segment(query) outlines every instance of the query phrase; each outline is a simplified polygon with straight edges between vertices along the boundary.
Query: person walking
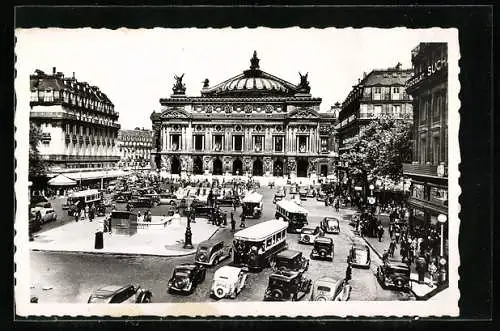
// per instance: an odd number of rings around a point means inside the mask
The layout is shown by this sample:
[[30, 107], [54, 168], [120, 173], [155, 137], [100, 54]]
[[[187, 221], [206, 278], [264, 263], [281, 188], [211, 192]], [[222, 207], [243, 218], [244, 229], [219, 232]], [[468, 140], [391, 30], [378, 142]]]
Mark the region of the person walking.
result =
[[231, 216], [230, 214], [231, 219], [230, 224], [231, 222], [231, 232], [235, 233], [233, 232], [235, 232], [235, 228], [236, 224], [234, 217], [234, 212], [231, 212]]
[[396, 226], [395, 229], [394, 235], [396, 242], [396, 244], [399, 244], [400, 236], [401, 234], [399, 226]]
[[89, 208], [90, 210], [89, 205], [86, 205], [84, 211], [85, 209], [85, 218], [88, 218], [89, 216]]
[[389, 226], [389, 231], [390, 239], [394, 238], [393, 237], [394, 229], [394, 225], [391, 223]]
[[389, 246], [389, 255], [390, 257], [394, 257], [394, 253], [396, 248], [396, 244], [394, 239], [392, 240], [391, 241], [391, 242]]
[[382, 241], [382, 237], [384, 232], [383, 226], [381, 225], [379, 225], [377, 230], [378, 240], [380, 242]]
[[338, 197], [335, 201], [335, 208], [336, 212], [339, 212], [339, 206], [340, 208], [339, 204], [339, 200]]
[[389, 254], [388, 250], [384, 250], [382, 257], [382, 261], [383, 263], [387, 263], [388, 262]]
[[433, 258], [430, 263], [428, 267], [428, 271], [430, 275], [430, 286], [433, 287], [437, 280], [437, 276], [436, 278], [437, 272], [437, 267], [436, 258]]
[[240, 228], [244, 228], [246, 227], [245, 223], [246, 217], [245, 219], [245, 215], [242, 211], [240, 218], [241, 218], [241, 221]]
[[81, 214], [80, 210], [77, 208], [74, 213], [75, 218], [75, 222], [78, 222]]
[[92, 205], [89, 209], [89, 215], [88, 213], [89, 222], [92, 222], [94, 218], [95, 214], [95, 207]]
[[352, 278], [352, 268], [350, 260], [347, 265], [345, 277], [345, 282], [348, 283]]

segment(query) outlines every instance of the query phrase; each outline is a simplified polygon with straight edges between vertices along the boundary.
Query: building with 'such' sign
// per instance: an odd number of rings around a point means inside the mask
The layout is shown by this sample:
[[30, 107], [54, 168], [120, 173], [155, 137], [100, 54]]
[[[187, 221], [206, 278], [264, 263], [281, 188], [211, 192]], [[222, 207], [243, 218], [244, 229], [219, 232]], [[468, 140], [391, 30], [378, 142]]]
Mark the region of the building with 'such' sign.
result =
[[448, 219], [448, 175], [447, 171], [448, 165], [448, 84], [447, 43], [420, 43], [412, 52], [412, 61], [414, 73], [413, 77], [407, 81], [407, 90], [413, 97], [414, 112], [413, 119], [414, 123], [413, 140], [413, 156], [411, 164], [403, 164], [403, 174], [412, 179], [411, 194], [409, 199], [410, 211], [411, 226], [424, 228], [436, 226], [440, 215], [442, 220]]
[[[46, 161], [49, 167], [48, 172], [49, 177], [62, 173], [75, 180], [81, 179], [90, 180], [116, 176], [112, 170], [118, 164], [119, 156], [116, 146], [116, 140], [120, 126], [117, 122], [119, 115], [110, 99], [97, 87], [76, 80], [75, 76], [66, 77], [54, 67], [51, 75], [37, 69], [30, 77], [31, 96], [30, 101], [30, 122], [38, 126], [42, 132], [42, 137], [38, 147], [42, 159]], [[102, 170], [109, 170], [105, 174]]]
[[141, 129], [137, 127], [133, 130], [120, 130], [118, 133], [118, 148], [120, 156], [119, 166], [123, 168], [141, 169], [150, 168], [151, 162], [151, 151], [153, 144], [153, 140], [152, 131], [143, 128]]
[[312, 97], [307, 75], [301, 75], [299, 84], [295, 85], [261, 70], [256, 52], [254, 52], [249, 70], [211, 87], [207, 78], [199, 96], [186, 96], [182, 76], [178, 78], [170, 98], [160, 99], [161, 111], [152, 113], [151, 117], [155, 139], [155, 166], [171, 174], [251, 174], [255, 176], [281, 176], [286, 175], [302, 177], [333, 174], [335, 153], [332, 148], [332, 136], [331, 131], [335, 118], [333, 113], [319, 113], [321, 99]]

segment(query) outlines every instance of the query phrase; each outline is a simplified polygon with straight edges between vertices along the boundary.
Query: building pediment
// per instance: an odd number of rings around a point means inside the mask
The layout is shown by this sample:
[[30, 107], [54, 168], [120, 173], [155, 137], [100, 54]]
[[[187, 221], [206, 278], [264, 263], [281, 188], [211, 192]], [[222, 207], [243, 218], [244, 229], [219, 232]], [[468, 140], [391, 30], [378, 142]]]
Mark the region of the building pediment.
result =
[[163, 119], [188, 119], [190, 116], [190, 114], [184, 110], [180, 108], [170, 108], [163, 111], [162, 112], [160, 118]]
[[297, 109], [288, 114], [288, 118], [293, 119], [316, 119], [320, 118], [320, 114], [314, 110], [309, 108], [300, 108], [302, 109]]

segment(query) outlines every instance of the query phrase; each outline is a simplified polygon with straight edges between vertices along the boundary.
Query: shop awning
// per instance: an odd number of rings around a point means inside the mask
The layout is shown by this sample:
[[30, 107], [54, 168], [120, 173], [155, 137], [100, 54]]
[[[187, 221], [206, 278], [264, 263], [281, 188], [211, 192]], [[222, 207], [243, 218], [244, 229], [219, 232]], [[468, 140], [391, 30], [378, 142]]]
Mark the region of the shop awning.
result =
[[77, 184], [77, 182], [76, 181], [61, 174], [53, 178], [48, 181], [48, 184], [52, 186], [73, 186]]

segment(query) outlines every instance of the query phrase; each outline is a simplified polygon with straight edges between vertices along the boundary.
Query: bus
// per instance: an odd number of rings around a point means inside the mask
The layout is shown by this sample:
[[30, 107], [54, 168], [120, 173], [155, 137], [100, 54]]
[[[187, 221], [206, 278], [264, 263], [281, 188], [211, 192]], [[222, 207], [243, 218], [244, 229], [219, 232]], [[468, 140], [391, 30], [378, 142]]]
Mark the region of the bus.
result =
[[102, 194], [99, 190], [95, 189], [87, 189], [89, 190], [78, 191], [71, 194], [67, 199], [66, 205], [69, 206], [68, 215], [75, 216], [75, 212], [80, 208], [81, 209], [88, 205], [94, 204], [96, 207], [102, 203], [103, 198]]
[[242, 210], [243, 214], [247, 217], [251, 217], [257, 219], [261, 217], [263, 206], [263, 195], [256, 192], [252, 192], [246, 196], [245, 197], [242, 201]]
[[286, 241], [286, 232], [288, 225], [287, 223], [279, 220], [270, 220], [249, 227], [235, 233], [233, 243], [233, 262], [235, 266], [246, 267], [251, 270], [261, 270], [274, 264], [276, 255], [289, 247]]
[[307, 217], [308, 211], [304, 208], [298, 205], [294, 201], [288, 200], [281, 200], [276, 203], [276, 209], [275, 218], [277, 219], [281, 218], [288, 223], [287, 231], [290, 233], [299, 233], [304, 226], [308, 224]]

